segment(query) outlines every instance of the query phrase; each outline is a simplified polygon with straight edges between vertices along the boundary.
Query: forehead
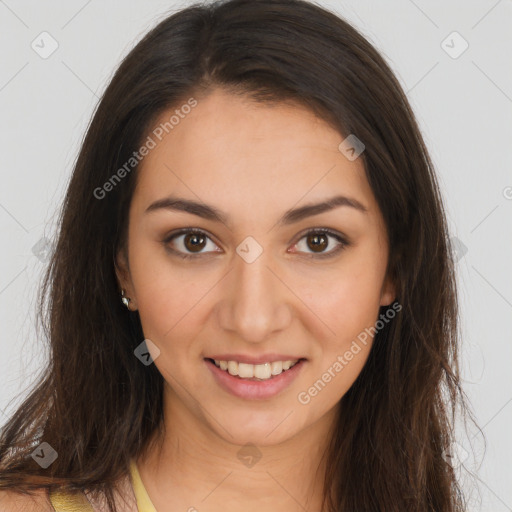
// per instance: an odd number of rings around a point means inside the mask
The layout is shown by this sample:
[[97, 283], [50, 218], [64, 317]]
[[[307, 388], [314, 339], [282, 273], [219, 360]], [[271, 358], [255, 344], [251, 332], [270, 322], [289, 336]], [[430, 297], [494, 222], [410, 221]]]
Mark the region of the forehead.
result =
[[[169, 134], [165, 134], [163, 139], [173, 147], [177, 146], [190, 157], [194, 154], [200, 159], [207, 151], [210, 155], [216, 151], [225, 160], [250, 155], [253, 159], [263, 152], [282, 159], [297, 159], [298, 156], [321, 150], [337, 154], [337, 147], [341, 139], [339, 133], [303, 106], [291, 103], [256, 103], [245, 96], [235, 95], [220, 89], [215, 89], [210, 95], [199, 100], [194, 108], [180, 119], [177, 125], [172, 127]], [[163, 113], [155, 123], [163, 127], [175, 110], [180, 110], [179, 106]], [[160, 150], [164, 149], [160, 143]]]
[[[161, 140], [150, 133], [156, 144], [139, 166], [138, 186], [147, 203], [167, 193], [180, 194], [195, 199], [201, 199], [210, 204], [226, 204], [248, 208], [261, 201], [291, 207], [303, 198], [308, 202], [338, 193], [354, 197], [367, 206], [369, 210], [375, 209], [375, 201], [365, 175], [362, 159], [349, 160], [338, 150], [344, 136], [303, 106], [288, 103], [266, 104], [256, 103], [247, 98], [217, 89], [208, 96], [199, 100], [194, 108], [181, 111], [178, 105], [161, 114], [152, 128], [153, 132], [160, 126]], [[169, 121], [174, 114], [173, 123]]]

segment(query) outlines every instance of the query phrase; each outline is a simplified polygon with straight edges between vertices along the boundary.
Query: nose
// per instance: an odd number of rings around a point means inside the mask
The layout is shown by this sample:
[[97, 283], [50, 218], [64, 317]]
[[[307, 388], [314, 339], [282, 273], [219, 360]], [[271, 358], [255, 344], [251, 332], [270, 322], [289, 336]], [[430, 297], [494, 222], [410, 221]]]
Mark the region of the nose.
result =
[[252, 264], [235, 254], [233, 263], [234, 267], [227, 277], [224, 287], [223, 297], [218, 306], [218, 316], [221, 328], [234, 333], [236, 337], [252, 343], [260, 343], [272, 337], [289, 326], [292, 318], [292, 293], [279, 277], [279, 273], [271, 268], [271, 260], [266, 256], [268, 252], [264, 251]]

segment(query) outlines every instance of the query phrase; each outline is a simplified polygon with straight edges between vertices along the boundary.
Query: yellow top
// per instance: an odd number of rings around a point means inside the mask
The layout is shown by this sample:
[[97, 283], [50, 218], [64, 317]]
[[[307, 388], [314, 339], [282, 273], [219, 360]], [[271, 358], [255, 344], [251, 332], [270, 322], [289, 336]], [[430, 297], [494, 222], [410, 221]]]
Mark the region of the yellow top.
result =
[[132, 459], [130, 469], [134, 493], [136, 498], [138, 512], [157, 512], [156, 509], [152, 503], [146, 490], [144, 486], [139, 473], [134, 459]]
[[[50, 494], [50, 501], [56, 512], [93, 512], [93, 508], [83, 493], [77, 494], [72, 494], [55, 491]], [[130, 465], [130, 473], [137, 506], [138, 512], [157, 512], [149, 497], [149, 496], [144, 486], [137, 468], [136, 462], [133, 458]]]

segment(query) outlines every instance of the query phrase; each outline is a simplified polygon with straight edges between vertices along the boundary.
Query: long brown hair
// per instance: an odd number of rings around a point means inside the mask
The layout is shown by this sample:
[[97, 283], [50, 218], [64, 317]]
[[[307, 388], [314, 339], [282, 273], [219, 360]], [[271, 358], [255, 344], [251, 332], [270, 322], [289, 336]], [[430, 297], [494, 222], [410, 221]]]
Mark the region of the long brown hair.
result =
[[[144, 338], [138, 313], [128, 311], [121, 305], [113, 258], [126, 242], [128, 210], [136, 182], [137, 166], [123, 174], [123, 181], [104, 186], [137, 151], [162, 112], [193, 97], [199, 100], [217, 86], [262, 102], [292, 100], [308, 107], [338, 130], [343, 139], [353, 133], [366, 145], [362, 157], [368, 180], [384, 217], [390, 245], [388, 272], [395, 278], [401, 313], [378, 332], [365, 367], [350, 390], [343, 396], [336, 431], [326, 456], [325, 511], [459, 512], [465, 509], [463, 493], [445, 454], [453, 441], [453, 418], [458, 407], [471, 416], [460, 382], [458, 363], [458, 307], [454, 264], [440, 191], [431, 161], [405, 93], [380, 53], [344, 19], [304, 0], [231, 0], [188, 7], [163, 19], [124, 58], [97, 107], [78, 156], [61, 210], [59, 236], [40, 290], [39, 311], [44, 338], [50, 347], [50, 360], [41, 377], [1, 431], [0, 443], [0, 488], [29, 492], [38, 488], [96, 491], [105, 495], [112, 511], [115, 482], [128, 473], [129, 460], [142, 454], [154, 432], [161, 427], [163, 379], [154, 365], [144, 366], [132, 353]], [[30, 455], [41, 442], [47, 442], [59, 455], [47, 469], [39, 466]]]

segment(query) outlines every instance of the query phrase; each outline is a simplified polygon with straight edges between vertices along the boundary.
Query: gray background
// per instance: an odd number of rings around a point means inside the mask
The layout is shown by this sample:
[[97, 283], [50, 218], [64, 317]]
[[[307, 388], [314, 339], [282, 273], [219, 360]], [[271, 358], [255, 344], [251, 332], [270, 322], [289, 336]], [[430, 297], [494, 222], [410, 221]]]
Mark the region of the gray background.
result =
[[[382, 2], [363, 0], [317, 2], [339, 13], [363, 32], [383, 54], [399, 78], [416, 113], [439, 176], [457, 254], [461, 303], [462, 357], [465, 389], [487, 442], [485, 454], [482, 437], [472, 426], [459, 432], [460, 479], [468, 489], [472, 510], [495, 512], [512, 511], [512, 442], [511, 438], [512, 412], [512, 337], [509, 331], [512, 317], [512, 167], [510, 147], [512, 139], [512, 69], [510, 64], [512, 19], [511, 0], [450, 1], [398, 0]], [[59, 206], [93, 108], [121, 59], [149, 29], [159, 22], [164, 15], [192, 2], [67, 0], [49, 2], [0, 0], [0, 155], [1, 161], [0, 214], [0, 319], [2, 327], [0, 369], [0, 424], [4, 423], [26, 389], [34, 381], [46, 358], [33, 325], [36, 291], [46, 261], [44, 251], [55, 234], [56, 210]], [[52, 48], [49, 36], [39, 36], [46, 30], [59, 46], [47, 59], [39, 54]], [[480, 475], [479, 485], [467, 478], [466, 468]], [[465, 40], [469, 46], [461, 55]]]

